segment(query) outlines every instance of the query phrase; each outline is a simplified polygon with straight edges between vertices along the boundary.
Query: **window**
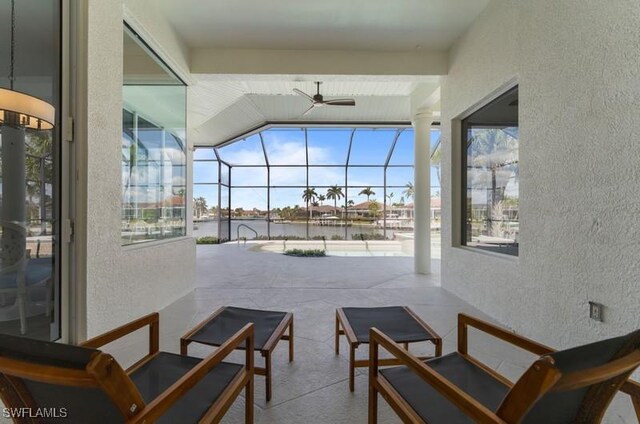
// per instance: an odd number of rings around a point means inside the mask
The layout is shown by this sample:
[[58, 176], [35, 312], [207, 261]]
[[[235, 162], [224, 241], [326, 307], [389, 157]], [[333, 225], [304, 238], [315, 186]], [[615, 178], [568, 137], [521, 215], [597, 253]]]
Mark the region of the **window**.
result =
[[462, 245], [517, 256], [518, 250], [519, 216], [518, 212], [519, 198], [519, 161], [518, 106], [518, 89], [516, 86], [462, 121], [462, 185]]
[[186, 205], [186, 144], [185, 139], [186, 117], [186, 87], [129, 27], [125, 27], [124, 34], [123, 126], [121, 155], [122, 183], [122, 245], [182, 236], [186, 235], [185, 209]]

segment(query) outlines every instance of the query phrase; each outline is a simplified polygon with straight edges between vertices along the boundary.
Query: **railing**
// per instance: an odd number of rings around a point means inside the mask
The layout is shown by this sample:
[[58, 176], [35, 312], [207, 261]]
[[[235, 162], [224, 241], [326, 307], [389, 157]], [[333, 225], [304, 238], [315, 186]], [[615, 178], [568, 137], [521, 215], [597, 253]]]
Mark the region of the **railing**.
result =
[[[239, 246], [240, 238], [240, 228], [244, 227], [245, 228], [253, 232], [254, 233], [256, 238], [258, 237], [258, 233], [256, 230], [249, 226], [245, 224], [239, 224], [237, 228], [237, 242]], [[244, 239], [244, 244], [246, 244], [246, 236]]]

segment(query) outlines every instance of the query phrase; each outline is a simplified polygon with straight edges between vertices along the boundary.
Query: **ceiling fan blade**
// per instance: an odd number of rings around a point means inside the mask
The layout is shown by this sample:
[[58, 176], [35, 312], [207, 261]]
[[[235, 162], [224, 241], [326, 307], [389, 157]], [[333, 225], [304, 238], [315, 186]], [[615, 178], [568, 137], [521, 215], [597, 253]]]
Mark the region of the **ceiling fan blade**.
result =
[[315, 107], [317, 105], [313, 104], [300, 116], [304, 116], [311, 112]]
[[354, 99], [332, 99], [324, 102], [324, 104], [328, 105], [337, 106], [355, 106], [356, 104]]
[[300, 90], [296, 88], [294, 88], [293, 91], [298, 94], [304, 97], [308, 100], [312, 102], [314, 102], [314, 101], [313, 97], [312, 97]]

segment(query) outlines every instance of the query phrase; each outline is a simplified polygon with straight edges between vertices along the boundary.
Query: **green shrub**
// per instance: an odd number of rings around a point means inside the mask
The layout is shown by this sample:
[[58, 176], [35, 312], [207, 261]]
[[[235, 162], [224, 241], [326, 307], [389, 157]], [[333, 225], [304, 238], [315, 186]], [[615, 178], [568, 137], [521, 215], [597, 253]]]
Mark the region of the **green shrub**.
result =
[[196, 243], [199, 244], [218, 244], [221, 242], [220, 241], [217, 237], [213, 236], [204, 236], [196, 239]]
[[332, 234], [331, 240], [344, 240], [344, 237], [340, 235], [334, 234], [333, 236]]
[[283, 253], [288, 256], [303, 257], [322, 257], [326, 256], [325, 250], [317, 249], [288, 249]]

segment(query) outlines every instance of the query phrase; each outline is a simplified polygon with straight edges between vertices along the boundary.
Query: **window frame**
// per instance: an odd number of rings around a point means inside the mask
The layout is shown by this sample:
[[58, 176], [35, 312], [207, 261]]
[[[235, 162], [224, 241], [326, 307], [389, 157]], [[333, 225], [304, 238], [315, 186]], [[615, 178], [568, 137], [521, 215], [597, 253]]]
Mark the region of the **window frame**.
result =
[[[143, 120], [152, 125], [161, 131], [166, 132], [167, 137], [173, 137], [178, 143], [182, 143], [181, 151], [183, 155], [184, 193], [183, 215], [182, 219], [181, 234], [166, 236], [159, 238], [147, 238], [140, 240], [125, 242], [125, 237], [121, 227], [121, 247], [125, 249], [159, 244], [171, 242], [188, 237], [189, 203], [189, 197], [193, 191], [189, 189], [189, 150], [186, 132], [188, 115], [186, 106], [187, 104], [187, 84], [181, 76], [169, 66], [167, 62], [142, 38], [134, 28], [125, 21], [123, 21], [123, 36], [129, 36], [153, 61], [176, 81], [175, 86], [183, 87], [185, 100], [184, 119], [184, 125], [185, 133], [183, 137], [155, 123], [153, 117], [131, 111], [127, 107], [123, 105], [123, 112], [127, 112], [133, 114], [133, 119]], [[126, 204], [124, 196], [121, 201], [121, 217], [124, 221], [126, 214]], [[140, 138], [131, 140], [137, 145], [140, 143]], [[169, 150], [164, 148], [162, 155]], [[160, 186], [164, 185], [164, 181], [160, 181]], [[123, 83], [122, 88], [126, 86], [123, 78]], [[151, 84], [148, 86], [154, 86], [159, 84]], [[124, 194], [124, 185], [121, 190]], [[164, 219], [164, 216], [160, 216], [159, 219]], [[124, 133], [124, 121], [123, 123], [123, 135]], [[124, 162], [121, 161], [121, 169]], [[161, 167], [165, 165], [163, 160]], [[121, 179], [121, 184], [125, 183]]]
[[[468, 139], [469, 129], [475, 125], [470, 123], [470, 120], [475, 114], [488, 108], [494, 105], [499, 101], [510, 95], [514, 92], [517, 92], [519, 101], [519, 84], [515, 83], [503, 89], [499, 90], [498, 94], [491, 97], [491, 99], [475, 109], [460, 119], [460, 190], [460, 205], [459, 209], [460, 215], [460, 224], [459, 242], [461, 247], [467, 248], [486, 253], [496, 254], [506, 257], [519, 258], [519, 239], [517, 239], [513, 245], [516, 251], [501, 250], [497, 249], [485, 249], [468, 245], [467, 232], [468, 234], [467, 224], [469, 216], [469, 211], [467, 194], [468, 186], [468, 175], [467, 171], [468, 159]], [[518, 167], [520, 159], [520, 137], [518, 137]], [[502, 122], [501, 125], [509, 125], [513, 126], [513, 122]], [[516, 125], [519, 129], [519, 109]], [[500, 123], [492, 122], [493, 125], [500, 125]], [[520, 191], [518, 188], [518, 200], [520, 197]]]

